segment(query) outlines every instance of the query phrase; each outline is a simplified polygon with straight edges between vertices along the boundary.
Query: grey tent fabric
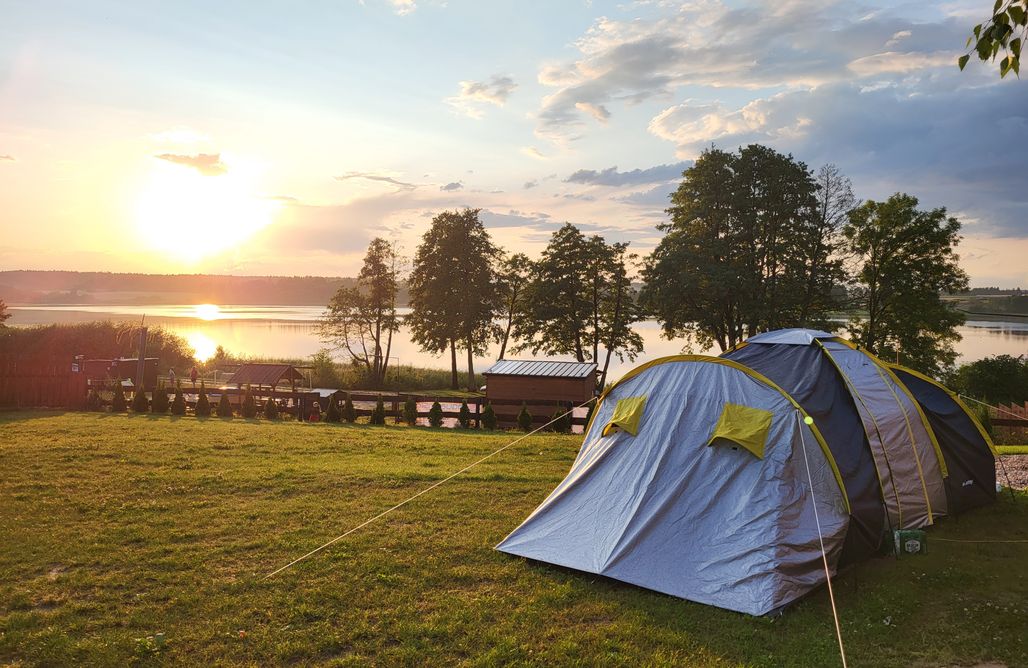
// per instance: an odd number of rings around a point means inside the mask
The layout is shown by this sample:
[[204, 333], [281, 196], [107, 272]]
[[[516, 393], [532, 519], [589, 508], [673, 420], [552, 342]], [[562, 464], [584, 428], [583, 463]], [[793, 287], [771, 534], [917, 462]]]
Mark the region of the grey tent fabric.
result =
[[787, 328], [761, 333], [748, 338], [745, 343], [781, 344], [794, 345], [810, 345], [816, 340], [829, 340], [835, 338], [834, 334], [818, 330], [798, 328]]
[[[504, 552], [601, 575], [687, 599], [755, 615], [765, 614], [795, 600], [825, 581], [818, 522], [831, 569], [835, 568], [848, 527], [848, 507], [832, 463], [811, 428], [801, 422], [801, 411], [786, 394], [751, 370], [727, 360], [681, 355], [645, 365], [614, 386], [598, 405], [580, 451], [567, 477], [518, 528], [496, 547]], [[771, 418], [761, 457], [729, 438], [711, 439], [728, 404]], [[620, 399], [646, 397], [637, 436], [617, 429], [602, 435]]]
[[917, 404], [887, 368], [865, 352], [836, 341], [829, 341], [822, 344], [825, 351], [836, 364], [849, 387], [865, 428], [883, 490], [883, 497], [893, 526], [897, 528], [919, 528], [932, 524], [935, 518], [946, 514], [946, 494], [939, 460], [928, 428]]

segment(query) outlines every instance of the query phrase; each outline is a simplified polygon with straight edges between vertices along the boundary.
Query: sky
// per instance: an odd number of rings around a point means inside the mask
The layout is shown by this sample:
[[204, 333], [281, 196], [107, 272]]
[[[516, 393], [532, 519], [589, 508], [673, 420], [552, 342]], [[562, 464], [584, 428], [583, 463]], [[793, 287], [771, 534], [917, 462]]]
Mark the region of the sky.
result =
[[434, 214], [458, 207], [477, 207], [495, 241], [508, 250], [539, 254], [553, 230], [566, 221], [647, 254], [659, 241], [669, 195], [701, 150], [761, 143], [793, 155], [813, 169], [833, 162], [851, 179], [859, 199], [882, 199], [899, 190], [916, 195], [925, 209], [943, 206], [964, 224], [960, 256], [974, 286], [1028, 287], [1028, 81], [999, 78], [996, 65], [971, 62], [963, 73], [954, 65], [972, 26], [989, 14], [989, 2], [734, 1], [326, 0], [297, 3], [0, 1], [0, 269], [309, 275], [354, 275], [370, 239], [385, 235], [411, 255]]

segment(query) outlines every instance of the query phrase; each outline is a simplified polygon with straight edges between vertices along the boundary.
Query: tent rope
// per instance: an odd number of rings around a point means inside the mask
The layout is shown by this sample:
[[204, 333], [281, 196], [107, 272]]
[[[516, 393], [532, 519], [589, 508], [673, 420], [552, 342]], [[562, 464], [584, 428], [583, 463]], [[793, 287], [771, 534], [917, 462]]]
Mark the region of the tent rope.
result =
[[584, 407], [595, 401], [595, 397], [555, 417], [548, 422], [516, 439], [443, 479], [436, 482], [406, 499], [364, 521], [318, 547], [295, 559], [287, 564], [264, 576], [261, 580], [266, 580], [286, 570], [323, 550], [353, 533], [392, 512], [487, 460], [571, 414], [576, 410]]
[[[966, 395], [960, 393], [959, 397], [963, 398], [990, 408], [998, 412], [1007, 414], [1017, 418], [1025, 418], [1023, 416], [987, 403]], [[995, 457], [1003, 472], [1012, 501], [1016, 502], [1016, 497], [1014, 493], [1012, 483], [1008, 472], [1002, 457]]]
[[811, 496], [815, 519], [826, 578], [826, 582], [829, 595], [842, 664], [843, 668], [847, 668], [847, 663], [841, 631], [841, 627], [834, 596], [831, 580], [831, 575], [823, 539], [812, 478], [806, 447], [804, 431], [804, 423], [801, 415], [801, 411], [797, 410], [796, 414], [801, 438], [801, 445]]
[[932, 541], [938, 541], [960, 543], [1012, 543], [1017, 544], [1028, 543], [1028, 539], [1011, 539], [1007, 540], [999, 539], [952, 539], [948, 538], [932, 537]]

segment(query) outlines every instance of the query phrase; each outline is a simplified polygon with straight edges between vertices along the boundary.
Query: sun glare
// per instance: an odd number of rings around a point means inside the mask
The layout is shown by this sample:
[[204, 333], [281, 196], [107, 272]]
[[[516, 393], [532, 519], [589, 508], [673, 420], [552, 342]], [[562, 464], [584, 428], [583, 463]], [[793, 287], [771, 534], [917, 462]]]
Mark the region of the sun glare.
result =
[[256, 195], [252, 187], [252, 175], [234, 165], [227, 173], [213, 176], [205, 175], [185, 166], [155, 161], [150, 178], [140, 193], [136, 205], [136, 222], [140, 235], [148, 246], [183, 260], [195, 261], [228, 249], [245, 241], [256, 232], [271, 223], [278, 208], [277, 202]]
[[217, 348], [217, 343], [203, 332], [196, 331], [186, 335], [188, 345], [194, 349], [194, 356], [198, 362], [205, 362], [209, 360], [216, 354]]
[[220, 309], [217, 305], [211, 304], [200, 304], [195, 306], [194, 311], [196, 317], [203, 320], [209, 321], [219, 319], [221, 314]]

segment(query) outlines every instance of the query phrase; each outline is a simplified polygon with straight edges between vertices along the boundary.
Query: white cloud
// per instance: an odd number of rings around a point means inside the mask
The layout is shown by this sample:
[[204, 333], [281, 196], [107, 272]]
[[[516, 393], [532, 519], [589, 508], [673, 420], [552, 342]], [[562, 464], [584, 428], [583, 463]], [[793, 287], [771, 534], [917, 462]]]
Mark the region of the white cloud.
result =
[[483, 114], [483, 105], [504, 106], [507, 100], [517, 87], [512, 77], [505, 75], [494, 75], [486, 82], [472, 81], [460, 81], [460, 93], [456, 96], [447, 98], [446, 102], [459, 111], [473, 118], [480, 118]]

